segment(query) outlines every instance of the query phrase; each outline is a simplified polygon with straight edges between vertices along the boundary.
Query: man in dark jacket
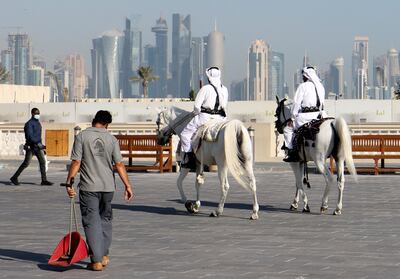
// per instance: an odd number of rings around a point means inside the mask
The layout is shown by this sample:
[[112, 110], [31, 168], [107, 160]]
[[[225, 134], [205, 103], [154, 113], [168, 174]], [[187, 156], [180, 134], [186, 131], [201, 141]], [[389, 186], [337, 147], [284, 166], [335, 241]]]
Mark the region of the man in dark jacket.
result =
[[53, 185], [53, 183], [47, 180], [46, 171], [46, 162], [45, 155], [44, 151], [45, 147], [42, 143], [41, 135], [42, 131], [42, 127], [39, 121], [40, 117], [40, 112], [38, 108], [33, 108], [31, 111], [32, 118], [24, 125], [24, 130], [26, 142], [24, 146], [25, 154], [25, 158], [23, 162], [14, 175], [10, 178], [11, 182], [15, 185], [19, 185], [18, 177], [24, 169], [28, 167], [34, 154], [36, 156], [39, 162], [41, 175], [42, 180], [41, 185]]

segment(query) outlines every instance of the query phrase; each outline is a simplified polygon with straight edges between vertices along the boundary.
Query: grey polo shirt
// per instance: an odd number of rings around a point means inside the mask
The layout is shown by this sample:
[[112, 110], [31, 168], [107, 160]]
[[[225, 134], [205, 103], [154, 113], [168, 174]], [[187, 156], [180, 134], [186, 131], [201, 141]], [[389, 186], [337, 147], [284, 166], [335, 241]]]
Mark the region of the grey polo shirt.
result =
[[92, 192], [111, 192], [115, 191], [115, 181], [113, 169], [113, 163], [117, 163], [122, 161], [118, 140], [104, 128], [99, 128], [91, 127], [86, 129], [76, 136], [71, 155], [71, 160], [77, 160], [81, 161], [80, 172], [80, 181], [78, 185], [80, 190]]

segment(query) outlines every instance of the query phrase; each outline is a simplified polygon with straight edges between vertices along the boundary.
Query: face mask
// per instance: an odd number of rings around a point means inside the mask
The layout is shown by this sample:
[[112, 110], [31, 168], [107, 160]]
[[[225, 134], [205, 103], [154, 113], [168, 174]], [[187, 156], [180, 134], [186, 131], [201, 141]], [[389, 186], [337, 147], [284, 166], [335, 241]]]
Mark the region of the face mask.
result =
[[35, 119], [39, 120], [40, 119], [40, 115], [39, 114], [35, 114], [34, 117]]

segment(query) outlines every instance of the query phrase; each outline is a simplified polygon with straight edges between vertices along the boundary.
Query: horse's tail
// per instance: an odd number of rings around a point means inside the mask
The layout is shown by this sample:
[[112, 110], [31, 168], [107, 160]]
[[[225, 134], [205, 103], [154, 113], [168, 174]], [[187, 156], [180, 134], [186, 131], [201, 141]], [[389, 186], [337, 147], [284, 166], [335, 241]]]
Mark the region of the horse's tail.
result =
[[243, 123], [238, 120], [230, 120], [225, 127], [224, 140], [225, 155], [227, 166], [230, 172], [239, 184], [248, 191], [252, 190], [251, 184], [254, 179], [254, 175], [252, 169], [253, 160], [252, 149], [252, 145], [250, 137], [248, 132]]
[[344, 158], [347, 168], [352, 176], [353, 176], [356, 181], [357, 179], [357, 174], [354, 163], [352, 153], [352, 144], [351, 137], [348, 126], [345, 121], [342, 117], [337, 117], [335, 123], [335, 128], [338, 134], [339, 138], [339, 146], [338, 153], [339, 157], [340, 155], [344, 156]]

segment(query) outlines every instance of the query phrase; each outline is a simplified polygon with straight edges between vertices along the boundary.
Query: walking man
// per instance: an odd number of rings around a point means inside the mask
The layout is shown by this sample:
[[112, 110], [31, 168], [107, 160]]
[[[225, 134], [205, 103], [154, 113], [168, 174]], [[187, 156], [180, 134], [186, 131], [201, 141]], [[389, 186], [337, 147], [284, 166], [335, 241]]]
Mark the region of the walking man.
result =
[[41, 137], [42, 131], [42, 127], [39, 121], [40, 117], [40, 112], [38, 108], [33, 108], [31, 111], [31, 119], [25, 123], [24, 131], [26, 142], [24, 146], [25, 154], [25, 159], [16, 172], [9, 180], [15, 185], [20, 185], [18, 178], [25, 168], [27, 168], [29, 165], [34, 154], [36, 156], [39, 162], [41, 177], [41, 185], [45, 185], [49, 186], [54, 184], [47, 180], [46, 169], [46, 162], [45, 155], [44, 151], [45, 147], [42, 143], [42, 139]]
[[101, 271], [109, 262], [109, 250], [112, 238], [112, 208], [111, 204], [116, 186], [113, 168], [113, 163], [125, 187], [125, 191], [124, 196], [126, 201], [133, 199], [134, 195], [124, 164], [123, 164], [119, 146], [117, 139], [107, 131], [108, 125], [113, 121], [110, 112], [101, 110], [96, 113], [92, 123], [92, 127], [88, 128], [77, 135], [75, 139], [71, 156], [72, 161], [67, 180], [67, 192], [69, 197], [73, 197], [77, 194], [71, 184], [71, 180], [80, 170], [79, 195], [80, 206], [82, 217], [82, 221], [91, 257], [91, 262], [87, 268], [94, 271]]

